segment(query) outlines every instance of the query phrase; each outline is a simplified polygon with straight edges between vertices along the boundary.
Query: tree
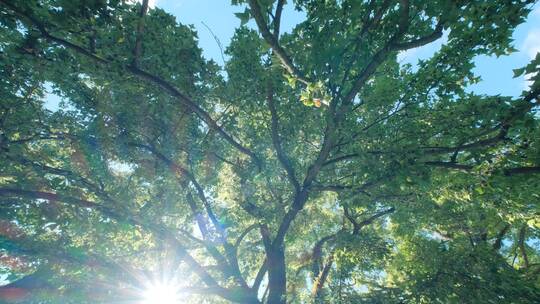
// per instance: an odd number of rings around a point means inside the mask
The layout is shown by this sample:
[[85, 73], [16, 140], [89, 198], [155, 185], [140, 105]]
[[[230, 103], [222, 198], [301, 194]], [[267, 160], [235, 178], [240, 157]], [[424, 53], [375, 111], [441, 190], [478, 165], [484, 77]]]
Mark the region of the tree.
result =
[[[540, 199], [539, 57], [515, 74], [530, 74], [532, 85], [520, 98], [478, 95], [467, 91], [467, 87], [480, 80], [472, 72], [474, 56], [512, 53], [511, 36], [513, 29], [524, 21], [534, 1], [514, 0], [454, 1], [388, 0], [352, 1], [295, 0], [288, 4], [305, 13], [305, 19], [289, 33], [279, 31], [285, 0], [233, 0], [233, 4], [246, 6], [245, 12], [237, 14], [242, 22], [226, 51], [228, 59], [223, 67], [202, 57], [193, 28], [180, 23], [162, 9], [128, 1], [0, 0], [0, 65], [2, 70], [0, 98], [0, 240], [1, 268], [11, 283], [0, 288], [0, 299], [9, 302], [70, 303], [140, 301], [144, 289], [158, 277], [177, 288], [185, 302], [203, 303], [539, 303], [540, 270], [538, 206]], [[396, 54], [440, 40], [446, 33], [448, 40], [430, 59], [419, 62], [418, 68], [399, 64]], [[47, 89], [63, 97], [62, 110], [54, 112], [45, 107]], [[252, 19], [257, 28], [244, 25]]]

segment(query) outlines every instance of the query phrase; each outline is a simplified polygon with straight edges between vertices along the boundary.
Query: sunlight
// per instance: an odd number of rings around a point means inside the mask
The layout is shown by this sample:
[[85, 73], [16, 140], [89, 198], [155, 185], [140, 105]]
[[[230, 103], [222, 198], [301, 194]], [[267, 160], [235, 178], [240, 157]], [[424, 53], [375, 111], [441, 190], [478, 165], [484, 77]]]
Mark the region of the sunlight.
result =
[[172, 284], [160, 283], [156, 283], [158, 284], [153, 284], [147, 287], [147, 289], [144, 293], [144, 300], [141, 304], [180, 304], [179, 291], [177, 287]]

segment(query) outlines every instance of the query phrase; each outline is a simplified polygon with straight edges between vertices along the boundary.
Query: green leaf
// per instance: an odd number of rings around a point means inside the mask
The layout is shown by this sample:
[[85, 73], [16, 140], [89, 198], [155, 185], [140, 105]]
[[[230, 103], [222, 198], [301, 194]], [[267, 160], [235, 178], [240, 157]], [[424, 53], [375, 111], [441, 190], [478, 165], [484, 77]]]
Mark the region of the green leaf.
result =
[[250, 11], [247, 7], [244, 11], [245, 12], [240, 12], [234, 13], [236, 17], [240, 19], [241, 22], [241, 26], [245, 25], [249, 20], [251, 17]]

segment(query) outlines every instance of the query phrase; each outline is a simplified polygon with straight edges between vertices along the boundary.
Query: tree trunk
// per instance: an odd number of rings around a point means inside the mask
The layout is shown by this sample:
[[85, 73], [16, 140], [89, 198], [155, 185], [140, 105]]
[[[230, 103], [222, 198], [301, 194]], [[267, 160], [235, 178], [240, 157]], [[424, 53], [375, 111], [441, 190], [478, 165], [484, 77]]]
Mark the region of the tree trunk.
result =
[[275, 247], [271, 250], [267, 252], [268, 264], [268, 280], [269, 292], [268, 299], [267, 303], [272, 304], [286, 304], [286, 270], [284, 253], [284, 249], [283, 245]]

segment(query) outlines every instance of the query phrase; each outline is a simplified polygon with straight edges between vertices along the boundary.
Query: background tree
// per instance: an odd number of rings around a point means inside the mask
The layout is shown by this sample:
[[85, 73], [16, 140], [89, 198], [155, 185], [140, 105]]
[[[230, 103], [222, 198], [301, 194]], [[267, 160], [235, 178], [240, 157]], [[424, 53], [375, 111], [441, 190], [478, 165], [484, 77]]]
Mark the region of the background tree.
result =
[[[533, 74], [532, 85], [520, 98], [477, 95], [464, 89], [479, 80], [472, 72], [474, 56], [509, 54], [513, 29], [524, 21], [534, 1], [449, 1], [393, 0], [345, 1], [296, 0], [288, 4], [305, 13], [305, 19], [289, 33], [280, 33], [280, 19], [286, 0], [233, 0], [233, 4], [246, 6], [245, 12], [238, 14], [243, 24], [253, 18], [258, 29], [240, 25], [226, 51], [229, 59], [223, 67], [202, 57], [193, 28], [179, 23], [165, 11], [126, 1], [0, 0], [0, 83], [0, 240], [1, 268], [11, 283], [0, 288], [0, 300], [10, 302], [88, 303], [142, 300], [145, 287], [158, 279], [175, 286], [185, 302], [292, 303], [538, 303], [540, 275], [538, 204], [540, 199], [539, 63], [540, 56], [515, 74]], [[418, 69], [397, 63], [397, 53], [439, 40], [445, 32], [449, 40], [430, 59], [419, 62]], [[48, 86], [64, 99], [61, 110], [53, 113], [44, 107], [44, 95]]]

